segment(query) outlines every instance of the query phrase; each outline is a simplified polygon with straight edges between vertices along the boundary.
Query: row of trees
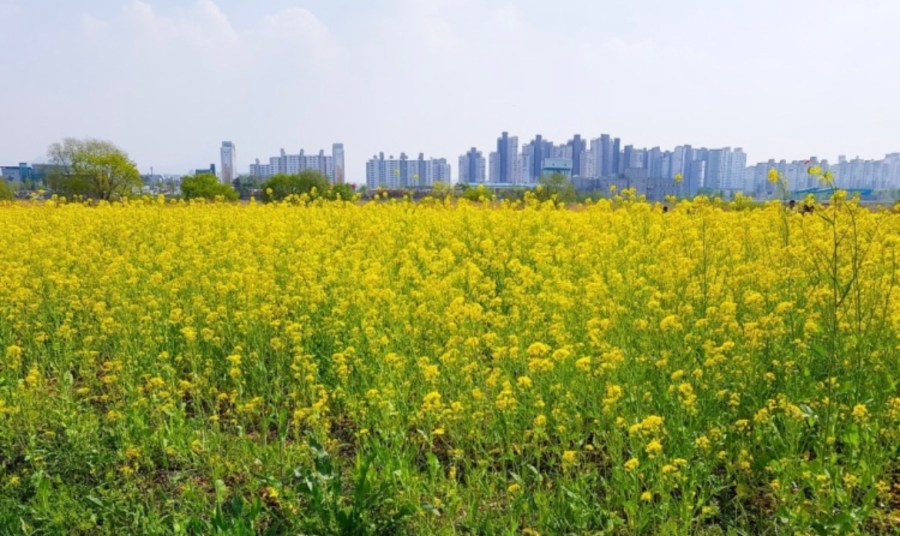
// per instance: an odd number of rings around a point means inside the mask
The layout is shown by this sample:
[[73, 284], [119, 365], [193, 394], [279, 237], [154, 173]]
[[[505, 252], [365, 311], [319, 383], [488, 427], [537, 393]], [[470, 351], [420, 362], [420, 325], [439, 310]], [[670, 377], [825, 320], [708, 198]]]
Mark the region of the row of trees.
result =
[[315, 197], [322, 197], [332, 200], [349, 200], [353, 198], [354, 192], [348, 184], [338, 184], [330, 185], [326, 177], [318, 171], [312, 170], [304, 170], [297, 174], [276, 174], [262, 183], [261, 187], [267, 199], [280, 200], [292, 196], [309, 195]]
[[[353, 189], [348, 184], [329, 184], [326, 176], [316, 170], [305, 170], [295, 174], [277, 174], [260, 183], [250, 183], [240, 182], [239, 187], [245, 192], [251, 192], [258, 188], [266, 200], [284, 200], [291, 196], [300, 196], [305, 195], [315, 198], [319, 197], [331, 200], [351, 200], [354, 194]], [[202, 198], [213, 199], [236, 200], [239, 196], [238, 191], [230, 185], [221, 183], [214, 175], [208, 173], [183, 178], [181, 185], [182, 194], [188, 199]]]

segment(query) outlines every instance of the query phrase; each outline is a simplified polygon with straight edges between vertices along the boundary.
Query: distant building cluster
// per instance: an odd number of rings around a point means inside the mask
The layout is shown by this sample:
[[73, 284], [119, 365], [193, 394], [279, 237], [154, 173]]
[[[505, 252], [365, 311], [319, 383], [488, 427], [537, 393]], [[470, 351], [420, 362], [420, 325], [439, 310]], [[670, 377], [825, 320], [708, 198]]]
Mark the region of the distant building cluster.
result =
[[451, 166], [445, 158], [435, 158], [425, 159], [424, 154], [420, 153], [417, 159], [409, 159], [405, 153], [401, 153], [399, 159], [392, 156], [385, 158], [384, 152], [372, 157], [366, 164], [366, 184], [369, 189], [382, 188], [430, 188], [437, 182], [442, 182], [449, 185], [451, 181]]
[[663, 195], [672, 194], [693, 196], [701, 192], [717, 192], [727, 195], [739, 192], [761, 197], [772, 196], [773, 186], [768, 181], [768, 170], [774, 168], [784, 175], [792, 192], [815, 188], [817, 179], [808, 174], [809, 167], [819, 166], [833, 174], [838, 188], [876, 191], [900, 188], [900, 153], [893, 153], [880, 160], [845, 159], [842, 155], [836, 165], [813, 157], [807, 160], [789, 162], [772, 160], [748, 166], [746, 153], [740, 148], [710, 148], [681, 145], [669, 150], [622, 145], [621, 139], [607, 134], [588, 140], [576, 135], [564, 144], [555, 144], [539, 134], [520, 147], [518, 137], [504, 132], [497, 138], [496, 149], [488, 153], [487, 159], [475, 146], [459, 157], [459, 182], [472, 184], [483, 183], [502, 185], [535, 185], [543, 175], [560, 173], [573, 180], [580, 190], [605, 188], [613, 184], [626, 187], [637, 187], [645, 193]]
[[825, 172], [831, 171], [836, 187], [849, 190], [878, 191], [900, 189], [900, 153], [892, 153], [879, 160], [855, 158], [849, 159], [845, 156], [839, 156], [837, 163], [831, 163], [826, 159], [820, 160], [813, 156], [808, 160], [788, 162], [784, 160], [779, 161], [771, 160], [759, 163], [746, 169], [743, 176], [745, 189], [751, 192], [764, 195], [766, 191], [768, 169], [775, 169], [785, 178], [791, 191], [818, 188], [817, 179], [809, 175], [808, 171], [811, 167], [818, 166]]
[[47, 181], [48, 176], [59, 169], [59, 166], [51, 164], [30, 164], [22, 162], [17, 165], [9, 166], [0, 166], [0, 173], [4, 179], [10, 182], [15, 182], [20, 183], [28, 187], [35, 185], [45, 185]]
[[270, 157], [267, 163], [261, 163], [258, 158], [249, 167], [249, 176], [262, 180], [277, 174], [295, 174], [309, 169], [318, 171], [327, 177], [332, 184], [345, 182], [345, 160], [343, 143], [335, 143], [332, 147], [332, 155], [326, 155], [323, 149], [316, 154], [306, 154], [302, 148], [298, 154], [288, 154], [282, 148], [279, 155]]
[[621, 140], [608, 134], [589, 140], [577, 135], [564, 144], [555, 144], [539, 135], [519, 148], [519, 138], [504, 131], [497, 140], [496, 150], [489, 153], [486, 175], [484, 156], [474, 147], [460, 157], [460, 182], [523, 185], [536, 185], [542, 176], [559, 173], [579, 182], [606, 179], [620, 179], [674, 181], [678, 176], [688, 185], [684, 188], [693, 193], [701, 189], [730, 189], [741, 188], [747, 155], [740, 149], [723, 148], [719, 149], [694, 148], [687, 144], [665, 152], [658, 147], [649, 149], [637, 148], [631, 145], [622, 146]]

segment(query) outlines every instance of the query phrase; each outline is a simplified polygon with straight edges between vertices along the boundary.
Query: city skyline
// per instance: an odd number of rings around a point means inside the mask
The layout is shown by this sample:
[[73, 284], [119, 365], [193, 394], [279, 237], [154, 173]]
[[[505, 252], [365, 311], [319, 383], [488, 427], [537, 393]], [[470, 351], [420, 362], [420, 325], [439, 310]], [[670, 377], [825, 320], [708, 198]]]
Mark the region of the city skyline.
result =
[[[865, 191], [883, 191], [900, 189], [900, 152], [892, 152], [879, 159], [848, 158], [845, 154], [834, 160], [813, 155], [793, 160], [772, 158], [753, 161], [742, 148], [726, 146], [710, 147], [696, 146], [686, 143], [670, 148], [660, 147], [636, 147], [632, 144], [623, 144], [621, 138], [604, 133], [595, 138], [584, 138], [577, 133], [567, 141], [557, 144], [540, 134], [519, 146], [519, 137], [504, 130], [496, 140], [496, 151], [489, 151], [487, 159], [475, 146], [459, 156], [459, 174], [456, 181], [500, 185], [536, 186], [542, 176], [558, 173], [576, 181], [576, 188], [591, 190], [603, 185], [608, 186], [621, 179], [624, 185], [641, 184], [646, 189], [692, 197], [703, 191], [735, 194], [739, 192], [763, 198], [773, 196], [776, 187], [769, 181], [769, 172], [774, 169], [784, 178], [788, 189], [793, 191], [815, 189], [820, 185], [809, 171], [815, 168], [831, 173], [836, 187]], [[490, 162], [485, 173], [485, 161]]]
[[[683, 143], [672, 148], [642, 147], [623, 143], [621, 138], [605, 133], [593, 138], [576, 134], [559, 145], [539, 133], [519, 146], [519, 136], [503, 131], [488, 152], [473, 146], [459, 156], [456, 176], [448, 158], [441, 156], [410, 158], [402, 151], [396, 158], [381, 151], [366, 162], [363, 180], [351, 181], [358, 186], [400, 188], [425, 188], [433, 186], [435, 182], [535, 186], [542, 175], [558, 172], [578, 181], [580, 189], [590, 189], [590, 181], [623, 179], [643, 184], [658, 184], [672, 189], [676, 175], [680, 175], [684, 185], [677, 188], [677, 194], [693, 196], [702, 191], [741, 192], [762, 197], [772, 196], [773, 190], [767, 182], [769, 170], [775, 169], [786, 178], [793, 189], [813, 188], [817, 182], [806, 173], [812, 166], [833, 172], [837, 187], [880, 191], [900, 189], [900, 151], [889, 152], [880, 158], [849, 157], [843, 153], [835, 159], [810, 155], [797, 159], [752, 159], [739, 147], [698, 147]], [[332, 143], [332, 155], [326, 155], [324, 150], [307, 154], [302, 148], [298, 154], [289, 154], [283, 148], [265, 163], [256, 158], [245, 171], [235, 165], [237, 144], [232, 141], [221, 141], [219, 164], [187, 170], [186, 174], [211, 173], [227, 183], [241, 176], [263, 180], [277, 173], [293, 174], [308, 169], [320, 171], [332, 184], [346, 182], [344, 143]], [[46, 164], [31, 162], [0, 162], [0, 169], [5, 180], [43, 180]], [[156, 177], [184, 175], [152, 171], [143, 175]]]
[[569, 140], [572, 132], [611, 132], [634, 145], [672, 147], [689, 140], [693, 145], [743, 147], [749, 161], [790, 159], [816, 154], [834, 161], [841, 153], [875, 160], [898, 149], [900, 76], [896, 68], [900, 38], [890, 25], [900, 18], [900, 4], [883, 0], [726, 3], [703, 0], [680, 2], [559, 2], [551, 5], [535, 0], [396, 0], [338, 3], [321, 0], [280, 0], [256, 4], [229, 0], [89, 0], [78, 2], [0, 0], [0, 16], [12, 46], [0, 49], [8, 73], [23, 73], [0, 86], [0, 101], [9, 103], [0, 132], [0, 163], [43, 160], [47, 145], [67, 136], [107, 138], [127, 150], [143, 172], [180, 173], [220, 159], [215, 153], [223, 137], [240, 146], [236, 163], [239, 170], [277, 146], [321, 147], [339, 138], [347, 145], [346, 180], [362, 184], [366, 158], [383, 150], [399, 148], [455, 159], [466, 146], [490, 151], [500, 128], [523, 135], [541, 131], [548, 139]]
[[[458, 156], [456, 174], [451, 171], [453, 158], [442, 155], [427, 158], [420, 152], [415, 160], [401, 151], [398, 156], [380, 151], [366, 162], [363, 180], [352, 183], [365, 187], [415, 188], [430, 187], [439, 181], [447, 184], [478, 183], [537, 185], [540, 176], [559, 171], [570, 178], [589, 179], [609, 179], [613, 178], [672, 181], [679, 175], [685, 185], [678, 190], [683, 194], [695, 195], [701, 190], [731, 191], [767, 196], [772, 194], [772, 188], [766, 185], [769, 170], [774, 169], [792, 181], [791, 186], [810, 189], [816, 182], [806, 173], [810, 167], [819, 166], [834, 173], [840, 187], [884, 190], [900, 188], [900, 151], [889, 152], [880, 158], [847, 157], [844, 153], [833, 159], [812, 154], [798, 159], [753, 159], [740, 147], [723, 146], [705, 147], [683, 143], [671, 148], [659, 147], [642, 147], [623, 143], [621, 138], [605, 133], [593, 138], [575, 134], [567, 141], [556, 144], [539, 133], [520, 146], [518, 137], [504, 130], [496, 140], [495, 151], [483, 151], [474, 145]], [[303, 169], [318, 169], [333, 183], [339, 167], [337, 159], [327, 161], [323, 151], [305, 158], [302, 148], [299, 155], [287, 155], [282, 148], [280, 156], [270, 157], [270, 164], [251, 163], [248, 172], [238, 174], [263, 179], [276, 173], [295, 173]], [[343, 162], [345, 145], [335, 142], [332, 152]]]

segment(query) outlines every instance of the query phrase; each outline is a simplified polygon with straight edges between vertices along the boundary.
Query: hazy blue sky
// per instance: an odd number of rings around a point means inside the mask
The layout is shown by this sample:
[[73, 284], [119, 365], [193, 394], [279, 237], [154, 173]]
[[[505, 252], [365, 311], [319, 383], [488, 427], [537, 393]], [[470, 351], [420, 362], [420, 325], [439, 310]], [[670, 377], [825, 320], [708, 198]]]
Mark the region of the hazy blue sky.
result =
[[255, 156], [265, 159], [283, 146], [287, 151], [329, 149], [333, 141], [345, 142], [349, 180], [363, 181], [365, 160], [377, 151], [448, 157], [456, 171], [457, 156], [474, 144], [487, 153], [502, 129], [525, 141], [538, 132], [559, 143], [578, 133], [589, 139], [607, 131], [637, 146], [743, 146], [752, 162], [763, 159], [850, 156], [879, 157], [900, 147], [900, 0], [600, 0], [596, 1], [536, 0], [78, 0], [0, 0], [0, 104], [0, 163], [6, 165], [43, 156], [49, 144], [67, 135], [108, 138], [126, 149], [144, 171], [182, 172], [217, 161], [222, 139], [234, 140], [241, 172]]

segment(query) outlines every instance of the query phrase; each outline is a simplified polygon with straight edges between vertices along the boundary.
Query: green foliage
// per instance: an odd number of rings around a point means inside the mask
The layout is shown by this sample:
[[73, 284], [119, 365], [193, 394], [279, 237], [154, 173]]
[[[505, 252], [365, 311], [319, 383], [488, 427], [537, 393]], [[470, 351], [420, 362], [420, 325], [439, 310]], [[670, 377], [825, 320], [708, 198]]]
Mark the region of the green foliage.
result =
[[354, 199], [355, 194], [353, 189], [349, 184], [343, 183], [330, 185], [326, 176], [316, 170], [304, 170], [297, 174], [275, 174], [260, 185], [265, 194], [266, 199], [275, 201], [282, 200], [292, 196], [308, 195], [312, 198], [320, 197], [329, 200], [341, 200], [348, 201]]
[[271, 177], [262, 184], [262, 188], [266, 193], [267, 198], [271, 200], [282, 200], [290, 196], [295, 196], [304, 194], [308, 194], [312, 196], [324, 194], [328, 189], [328, 182], [326, 177], [318, 171], [312, 170], [304, 170], [297, 174], [277, 174]]
[[492, 192], [484, 184], [479, 184], [478, 186], [465, 188], [462, 193], [461, 197], [471, 201], [477, 201], [490, 200], [492, 197]]
[[576, 201], [576, 193], [573, 183], [564, 175], [556, 172], [555, 174], [542, 176], [539, 180], [539, 187], [535, 189], [535, 194], [538, 199], [542, 201], [553, 199], [560, 202], [569, 203]]
[[351, 186], [345, 183], [340, 183], [331, 186], [326, 192], [325, 197], [332, 200], [352, 200], [355, 194]]
[[407, 519], [415, 510], [409, 506], [397, 503], [394, 498], [396, 491], [393, 481], [377, 474], [373, 464], [376, 460], [376, 454], [369, 455], [356, 467], [353, 481], [346, 485], [341, 470], [337, 467], [326, 449], [311, 437], [308, 442], [313, 458], [313, 469], [296, 468], [293, 473], [297, 493], [305, 499], [308, 516], [306, 529], [311, 533], [342, 535], [378, 535], [399, 534]]
[[11, 200], [13, 197], [13, 193], [14, 193], [12, 188], [5, 179], [0, 178], [0, 201], [5, 200]]
[[52, 144], [48, 149], [48, 158], [59, 169], [48, 177], [48, 184], [55, 193], [68, 197], [78, 196], [106, 200], [129, 195], [142, 186], [139, 173], [133, 161], [129, 159], [127, 153], [109, 141], [90, 139], [65, 138], [62, 142]]
[[[252, 536], [258, 534], [279, 534], [285, 531], [279, 532], [272, 527], [265, 531], [257, 531], [255, 526], [260, 525], [264, 518], [263, 514], [264, 508], [262, 502], [258, 497], [248, 502], [236, 494], [226, 501], [222, 501], [215, 508], [209, 521], [199, 518], [193, 518], [186, 525], [186, 531], [190, 534], [203, 535], [208, 534], [242, 536]], [[223, 481], [216, 481], [216, 488], [224, 487]]]
[[210, 200], [221, 199], [229, 201], [238, 200], [238, 193], [229, 185], [220, 182], [216, 176], [208, 173], [203, 173], [190, 177], [186, 177], [182, 179], [181, 187], [182, 193], [186, 199], [195, 199], [200, 198]]
[[432, 186], [431, 191], [432, 189], [431, 195], [435, 197], [442, 198], [452, 192], [452, 186], [441, 181], [435, 181]]

